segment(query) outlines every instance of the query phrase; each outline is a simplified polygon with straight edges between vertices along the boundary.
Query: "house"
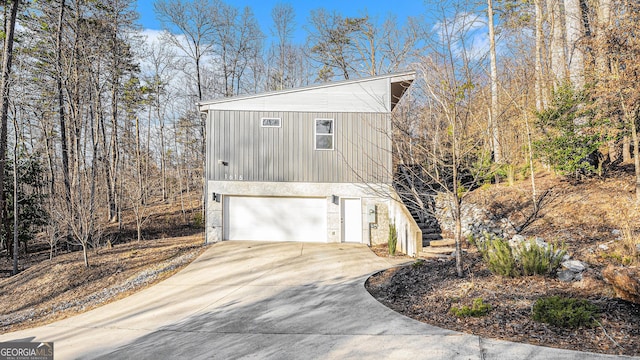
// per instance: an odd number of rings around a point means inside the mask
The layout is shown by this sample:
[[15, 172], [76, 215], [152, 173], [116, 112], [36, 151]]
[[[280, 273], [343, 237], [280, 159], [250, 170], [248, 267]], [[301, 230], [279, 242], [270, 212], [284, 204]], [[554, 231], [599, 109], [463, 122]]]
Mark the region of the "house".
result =
[[415, 72], [404, 72], [355, 80], [349, 80], [280, 91], [208, 101], [199, 104], [200, 110], [207, 115], [206, 182], [206, 242], [240, 240], [365, 243], [369, 245], [387, 242], [390, 222], [396, 225], [398, 237], [398, 249], [413, 256], [422, 250], [422, 235], [416, 223], [393, 189], [392, 128], [391, 113], [415, 78]]

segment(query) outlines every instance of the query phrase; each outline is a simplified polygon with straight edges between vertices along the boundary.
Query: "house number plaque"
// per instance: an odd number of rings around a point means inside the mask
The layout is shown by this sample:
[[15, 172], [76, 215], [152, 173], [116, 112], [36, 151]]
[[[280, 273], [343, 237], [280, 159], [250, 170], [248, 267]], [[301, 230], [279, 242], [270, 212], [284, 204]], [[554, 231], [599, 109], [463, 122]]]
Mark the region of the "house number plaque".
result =
[[243, 179], [243, 175], [233, 174], [231, 174], [225, 173], [225, 180], [233, 180], [242, 181]]

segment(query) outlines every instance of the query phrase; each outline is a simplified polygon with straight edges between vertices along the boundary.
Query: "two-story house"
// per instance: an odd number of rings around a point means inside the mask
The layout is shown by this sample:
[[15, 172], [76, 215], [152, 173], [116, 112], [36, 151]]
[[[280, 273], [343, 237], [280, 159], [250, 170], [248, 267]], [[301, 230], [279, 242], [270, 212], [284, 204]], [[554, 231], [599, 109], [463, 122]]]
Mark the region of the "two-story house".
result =
[[206, 182], [206, 241], [241, 240], [321, 242], [353, 242], [371, 245], [386, 242], [389, 235], [389, 222], [396, 224], [399, 249], [413, 256], [422, 249], [421, 231], [393, 189], [392, 132], [392, 112], [415, 77], [414, 71], [354, 80], [349, 80], [280, 91], [208, 101], [200, 104], [200, 111], [207, 115]]

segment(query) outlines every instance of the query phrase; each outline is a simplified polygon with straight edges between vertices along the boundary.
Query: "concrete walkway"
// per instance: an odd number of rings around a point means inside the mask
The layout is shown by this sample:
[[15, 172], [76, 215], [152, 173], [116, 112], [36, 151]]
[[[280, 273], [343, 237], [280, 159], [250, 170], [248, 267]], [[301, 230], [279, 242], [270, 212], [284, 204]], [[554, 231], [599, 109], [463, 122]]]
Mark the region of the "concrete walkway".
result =
[[442, 329], [415, 321], [396, 313], [379, 303], [368, 294], [363, 285], [369, 274], [396, 265], [372, 254], [366, 246], [351, 244], [328, 244], [224, 242], [212, 246], [199, 258], [179, 273], [161, 283], [129, 297], [77, 316], [42, 327], [1, 335], [0, 341], [54, 341], [55, 360], [78, 359], [232, 359], [239, 358], [262, 359], [587, 359], [627, 358], [568, 351], [485, 339]]

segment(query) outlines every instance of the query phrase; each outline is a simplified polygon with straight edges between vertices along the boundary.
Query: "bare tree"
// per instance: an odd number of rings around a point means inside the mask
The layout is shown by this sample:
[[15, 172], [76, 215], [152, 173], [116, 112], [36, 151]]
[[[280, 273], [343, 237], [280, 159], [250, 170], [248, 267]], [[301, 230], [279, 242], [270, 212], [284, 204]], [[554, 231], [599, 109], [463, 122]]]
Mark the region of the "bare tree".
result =
[[[148, 101], [149, 107], [149, 121], [147, 135], [147, 150], [149, 151], [150, 146], [149, 142], [151, 138], [151, 122], [152, 115], [154, 115], [158, 130], [160, 145], [159, 153], [160, 157], [161, 194], [163, 202], [168, 199], [167, 179], [167, 165], [166, 158], [167, 146], [165, 138], [166, 134], [166, 110], [172, 94], [169, 85], [180, 65], [175, 53], [165, 42], [155, 42], [148, 45], [146, 52], [146, 56], [151, 68], [149, 71], [149, 77], [145, 79], [146, 86], [150, 89], [149, 96], [152, 98]], [[147, 161], [145, 173], [147, 180], [149, 177], [149, 167], [150, 161]]]
[[611, 7], [616, 16], [616, 27], [608, 26], [600, 30], [599, 41], [595, 45], [603, 48], [599, 52], [608, 54], [610, 63], [610, 72], [603, 67], [599, 73], [599, 80], [595, 89], [598, 109], [601, 114], [606, 117], [614, 117], [620, 113], [623, 122], [625, 131], [631, 138], [635, 171], [635, 186], [636, 200], [640, 204], [640, 159], [638, 127], [640, 122], [640, 67], [637, 60], [640, 55], [640, 38], [629, 34], [637, 34], [640, 30], [640, 4], [632, 0], [614, 0]]
[[498, 122], [499, 114], [498, 89], [498, 74], [497, 67], [496, 40], [494, 24], [493, 0], [487, 0], [487, 11], [489, 35], [490, 47], [490, 71], [491, 93], [491, 104], [489, 112], [489, 122], [491, 134], [491, 141], [493, 153], [493, 158], [496, 163], [501, 163], [503, 159], [499, 136], [499, 126]]
[[[0, 111], [0, 211], [5, 211], [6, 203], [4, 188], [4, 179], [6, 163], [6, 156], [8, 144], [8, 118], [10, 95], [10, 80], [12, 69], [13, 51], [15, 28], [20, 0], [12, 0], [8, 16], [5, 16], [4, 41], [4, 46], [2, 56], [2, 73], [0, 76], [0, 94], [1, 98]], [[17, 273], [17, 257], [14, 263], [14, 273]], [[6, 13], [7, 7], [7, 1], [4, 2]], [[2, 228], [5, 224], [0, 224], [0, 228]], [[0, 218], [7, 218], [3, 216]]]
[[214, 61], [221, 70], [222, 86], [221, 96], [228, 97], [241, 93], [241, 81], [250, 61], [256, 57], [261, 51], [263, 35], [251, 10], [247, 7], [240, 14], [236, 8], [228, 5], [222, 5], [219, 10], [219, 16], [220, 26], [215, 33], [215, 38], [216, 48]]
[[477, 25], [478, 19], [458, 4], [452, 4], [451, 9], [442, 8], [442, 17], [429, 38], [429, 54], [423, 58], [419, 66], [423, 77], [420, 112], [412, 118], [394, 122], [397, 148], [395, 155], [397, 164], [402, 164], [422, 178], [427, 187], [445, 193], [454, 223], [454, 236], [456, 247], [456, 272], [461, 278], [464, 274], [462, 254], [462, 201], [488, 170], [478, 165], [484, 163], [483, 158], [488, 155], [482, 151], [482, 143], [486, 138], [484, 134], [486, 126], [476, 114], [475, 107], [480, 93], [474, 84], [482, 69], [480, 60], [470, 57], [471, 52], [467, 45], [470, 38], [470, 30]]
[[[181, 0], [173, 1], [159, 0], [154, 3], [155, 12], [166, 31], [165, 38], [180, 50], [194, 62], [195, 70], [195, 81], [197, 89], [197, 100], [202, 102], [204, 94], [202, 72], [203, 58], [212, 54], [214, 47], [214, 37], [218, 27], [218, 16], [217, 9], [223, 5], [217, 0], [201, 0], [185, 1]], [[177, 28], [181, 37], [171, 31], [172, 28]]]
[[576, 89], [583, 89], [585, 82], [584, 76], [585, 62], [584, 40], [585, 34], [585, 30], [583, 20], [584, 16], [580, 0], [564, 0], [567, 47], [568, 51], [568, 60], [569, 78], [571, 82]]
[[290, 58], [292, 49], [290, 42], [296, 28], [295, 19], [295, 12], [291, 4], [278, 3], [272, 10], [271, 15], [274, 24], [273, 35], [277, 38], [277, 43], [273, 46], [277, 49], [276, 64], [277, 68], [271, 77], [275, 83], [275, 90], [281, 90], [285, 88], [286, 79], [291, 76], [287, 59]]

